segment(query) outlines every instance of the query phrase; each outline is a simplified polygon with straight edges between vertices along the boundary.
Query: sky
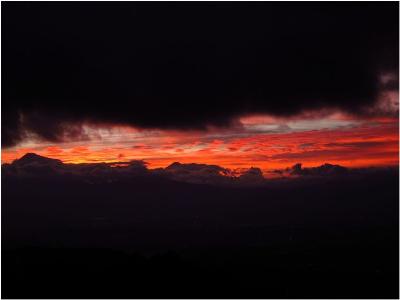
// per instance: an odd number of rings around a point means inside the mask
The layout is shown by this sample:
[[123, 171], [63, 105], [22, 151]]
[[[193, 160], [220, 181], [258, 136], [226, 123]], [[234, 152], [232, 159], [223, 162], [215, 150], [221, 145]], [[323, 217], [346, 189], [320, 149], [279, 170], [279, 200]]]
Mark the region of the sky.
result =
[[183, 163], [201, 163], [217, 165], [239, 171], [252, 167], [260, 167], [265, 173], [275, 169], [283, 169], [299, 163], [309, 167], [329, 163], [350, 167], [390, 166], [398, 165], [398, 118], [353, 119], [336, 113], [312, 118], [277, 119], [269, 116], [243, 116], [233, 128], [215, 129], [204, 131], [143, 130], [131, 127], [96, 127], [84, 126], [85, 140], [57, 143], [29, 140], [17, 146], [2, 151], [2, 162], [11, 162], [29, 152], [61, 160], [66, 163], [123, 162], [134, 160], [145, 160], [150, 168], [165, 167], [176, 161]]
[[83, 3], [56, 4], [48, 3], [7, 3], [2, 3], [3, 69], [2, 74], [2, 163], [9, 163], [29, 152], [59, 159], [66, 163], [147, 161], [149, 168], [165, 167], [174, 162], [214, 164], [237, 170], [257, 166], [264, 171], [287, 168], [299, 162], [309, 167], [329, 163], [352, 167], [390, 166], [398, 165], [399, 130], [398, 119], [398, 3], [309, 3], [301, 5], [290, 3], [165, 3], [156, 5], [151, 3], [99, 3], [94, 6]]

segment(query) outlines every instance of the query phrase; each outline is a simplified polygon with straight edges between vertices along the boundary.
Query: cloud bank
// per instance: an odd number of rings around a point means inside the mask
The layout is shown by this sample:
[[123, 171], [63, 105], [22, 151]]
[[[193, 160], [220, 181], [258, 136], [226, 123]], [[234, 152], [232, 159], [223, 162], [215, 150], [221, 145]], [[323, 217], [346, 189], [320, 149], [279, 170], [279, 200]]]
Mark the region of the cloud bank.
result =
[[199, 164], [194, 163], [184, 164], [175, 162], [165, 168], [148, 169], [145, 162], [140, 160], [116, 163], [97, 163], [65, 164], [58, 160], [45, 157], [32, 153], [27, 154], [11, 163], [2, 165], [3, 178], [38, 178], [54, 180], [67, 180], [80, 181], [92, 184], [104, 184], [116, 182], [127, 182], [144, 179], [150, 181], [164, 180], [205, 185], [233, 187], [262, 187], [271, 188], [285, 186], [289, 181], [291, 185], [306, 184], [329, 180], [360, 178], [366, 174], [395, 169], [393, 168], [369, 168], [353, 169], [327, 163], [317, 167], [303, 168], [300, 163], [285, 169], [268, 171], [265, 177], [261, 170], [256, 167], [239, 170], [233, 170], [215, 165]]
[[86, 138], [81, 131], [81, 122], [124, 124], [145, 128], [205, 129], [209, 126], [230, 126], [238, 116], [251, 113], [266, 113], [278, 116], [291, 116], [310, 109], [333, 108], [356, 114], [387, 114], [385, 109], [365, 110], [375, 105], [383, 93], [398, 91], [398, 5], [394, 3], [359, 3], [296, 4], [290, 3], [214, 4], [167, 4], [119, 3], [111, 5], [76, 3], [58, 5], [47, 3], [3, 3], [2, 8], [3, 25], [2, 128], [2, 147], [13, 146], [31, 133], [51, 142]]

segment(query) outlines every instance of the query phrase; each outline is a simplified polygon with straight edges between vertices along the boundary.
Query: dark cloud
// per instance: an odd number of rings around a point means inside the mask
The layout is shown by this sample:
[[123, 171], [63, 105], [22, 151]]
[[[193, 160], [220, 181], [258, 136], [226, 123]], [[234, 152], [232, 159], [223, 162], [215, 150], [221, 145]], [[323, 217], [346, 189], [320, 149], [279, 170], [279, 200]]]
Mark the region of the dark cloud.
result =
[[123, 180], [127, 178], [147, 176], [164, 177], [176, 181], [205, 184], [228, 184], [232, 182], [232, 177], [229, 169], [226, 169], [216, 165], [198, 164], [183, 164], [176, 162], [165, 168], [161, 168], [153, 170], [147, 168], [146, 162], [139, 160], [127, 162], [107, 163], [97, 163], [65, 164], [57, 159], [53, 159], [41, 156], [34, 153], [28, 153], [9, 164], [3, 164], [2, 170], [6, 176], [29, 177], [39, 177], [51, 175], [73, 178], [87, 182], [98, 183], [107, 183]]
[[57, 159], [53, 159], [41, 156], [34, 153], [28, 153], [9, 164], [3, 164], [2, 170], [6, 176], [27, 177], [47, 177], [48, 175], [79, 179], [88, 182], [111, 182], [126, 178], [127, 177], [146, 176], [149, 172], [144, 161], [136, 160], [128, 162], [114, 163], [93, 163], [71, 164], [65, 164]]
[[301, 163], [298, 163], [292, 167], [288, 169], [288, 170], [291, 175], [306, 176], [328, 176], [343, 175], [348, 173], [349, 171], [348, 169], [342, 166], [338, 165], [329, 164], [327, 163], [317, 167], [303, 168]]
[[[16, 3], [4, 2], [2, 6], [2, 53], [3, 57], [2, 88], [3, 146], [12, 145], [24, 138], [24, 130], [28, 129], [43, 138], [54, 141], [79, 136], [79, 130], [73, 127], [83, 121], [129, 124], [142, 127], [180, 128], [203, 128], [208, 125], [228, 126], [235, 116], [249, 112], [266, 112], [278, 115], [291, 115], [306, 109], [325, 107], [336, 107], [356, 113], [376, 100], [381, 88], [397, 88], [396, 80], [387, 80], [380, 85], [381, 74], [398, 74], [398, 3], [326, 3], [322, 4], [266, 3], [190, 3], [95, 3]], [[20, 123], [21, 115], [25, 121]]]
[[160, 178], [171, 181], [214, 186], [235, 187], [276, 187], [305, 185], [319, 183], [327, 181], [360, 179], [371, 174], [375, 174], [393, 172], [394, 168], [348, 168], [327, 163], [316, 167], [304, 167], [299, 163], [286, 169], [268, 171], [273, 175], [273, 178], [265, 177], [260, 168], [254, 167], [241, 170], [239, 175], [236, 170], [232, 170], [215, 165], [200, 164], [194, 163], [186, 164], [175, 162], [165, 168], [148, 169], [146, 161], [138, 160], [128, 162], [65, 164], [59, 160], [45, 157], [32, 153], [28, 153], [10, 164], [2, 164], [2, 171], [6, 178], [51, 178], [61, 180], [71, 180], [93, 184], [98, 183], [129, 182], [144, 178], [150, 182]]
[[251, 168], [247, 170], [242, 174], [238, 178], [240, 182], [245, 184], [252, 185], [259, 185], [265, 183], [265, 179], [260, 168], [251, 167]]
[[195, 163], [186, 164], [182, 164], [178, 162], [174, 162], [163, 170], [163, 173], [174, 180], [179, 181], [194, 183], [207, 184], [222, 184], [231, 182], [230, 172], [229, 170], [216, 165], [199, 164]]

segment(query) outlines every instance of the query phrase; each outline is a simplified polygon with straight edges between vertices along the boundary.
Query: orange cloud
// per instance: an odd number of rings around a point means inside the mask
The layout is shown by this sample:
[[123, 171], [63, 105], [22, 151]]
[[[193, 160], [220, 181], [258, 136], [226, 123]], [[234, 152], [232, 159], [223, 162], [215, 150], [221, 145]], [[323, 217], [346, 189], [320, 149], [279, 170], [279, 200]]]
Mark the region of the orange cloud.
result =
[[2, 150], [2, 162], [10, 162], [28, 152], [34, 152], [41, 155], [59, 159], [67, 163], [96, 162], [117, 162], [141, 159], [149, 162], [149, 168], [164, 167], [175, 161], [183, 163], [199, 163], [214, 164], [233, 169], [239, 168], [258, 167], [267, 170], [285, 168], [299, 162], [308, 167], [320, 165], [327, 162], [352, 167], [385, 166], [398, 164], [399, 143], [399, 132], [398, 119], [391, 118], [362, 120], [352, 120], [339, 115], [324, 119], [286, 120], [285, 126], [275, 126], [284, 120], [275, 120], [270, 117], [254, 117], [244, 118], [243, 124], [251, 127], [216, 130], [205, 132], [195, 131], [191, 132], [177, 131], [150, 131], [119, 128], [115, 129], [111, 128], [99, 132], [105, 132], [101, 139], [84, 142], [66, 143], [54, 145], [35, 144], [30, 147], [19, 147]]

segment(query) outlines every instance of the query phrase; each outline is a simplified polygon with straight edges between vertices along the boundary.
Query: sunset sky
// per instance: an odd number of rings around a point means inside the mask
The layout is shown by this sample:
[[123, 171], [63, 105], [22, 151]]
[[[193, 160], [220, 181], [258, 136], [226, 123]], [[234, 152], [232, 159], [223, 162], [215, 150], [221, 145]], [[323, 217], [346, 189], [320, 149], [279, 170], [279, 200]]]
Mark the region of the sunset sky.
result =
[[165, 167], [174, 162], [214, 164], [233, 169], [259, 167], [265, 172], [289, 167], [297, 163], [312, 166], [328, 163], [352, 167], [391, 166], [398, 164], [399, 134], [398, 109], [398, 15], [392, 4], [338, 5], [270, 5], [263, 3], [248, 5], [241, 3], [226, 6], [219, 4], [168, 5], [126, 4], [89, 6], [82, 4], [51, 6], [7, 3], [3, 23], [4, 33], [2, 99], [2, 163], [9, 163], [29, 152], [59, 159], [66, 163], [147, 161], [149, 168]]
[[326, 163], [338, 164], [349, 167], [392, 166], [398, 164], [398, 118], [388, 118], [354, 119], [337, 113], [323, 116], [306, 116], [289, 119], [280, 119], [268, 116], [249, 116], [240, 118], [235, 126], [223, 129], [212, 128], [207, 131], [152, 130], [123, 126], [97, 126], [83, 125], [84, 134], [80, 141], [54, 143], [29, 139], [19, 145], [2, 150], [2, 162], [11, 162], [28, 152], [32, 152], [48, 157], [60, 159], [66, 163], [107, 162], [126, 162], [132, 160], [145, 160], [150, 168], [165, 167], [175, 161], [183, 163], [199, 163], [214, 164], [233, 169], [247, 168], [256, 166], [262, 168], [264, 172], [288, 167], [300, 162], [305, 166], [316, 166]]

